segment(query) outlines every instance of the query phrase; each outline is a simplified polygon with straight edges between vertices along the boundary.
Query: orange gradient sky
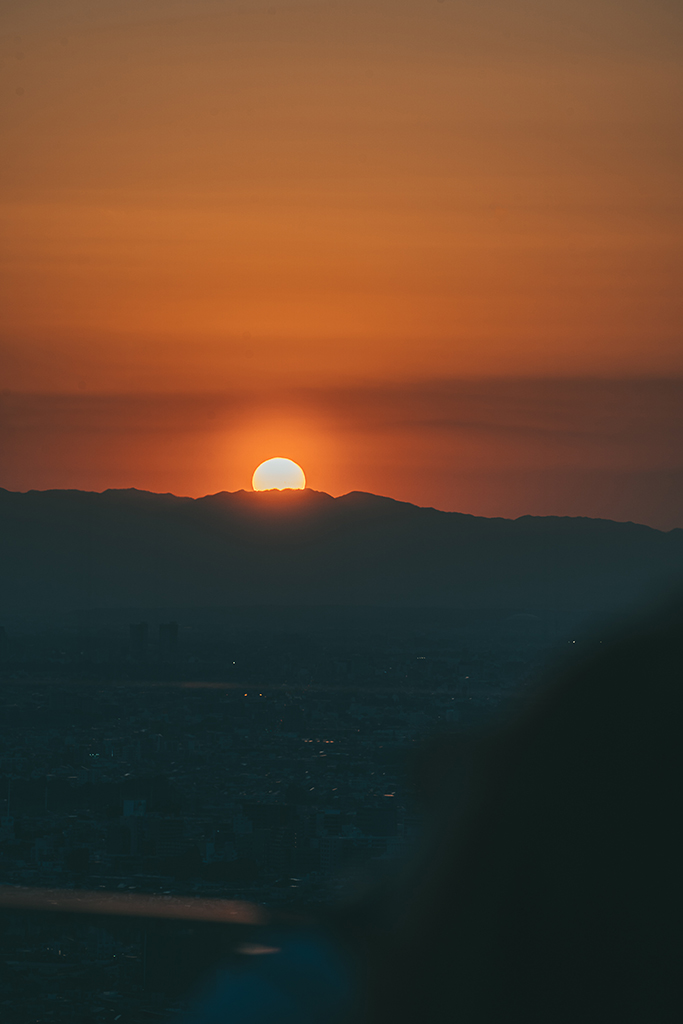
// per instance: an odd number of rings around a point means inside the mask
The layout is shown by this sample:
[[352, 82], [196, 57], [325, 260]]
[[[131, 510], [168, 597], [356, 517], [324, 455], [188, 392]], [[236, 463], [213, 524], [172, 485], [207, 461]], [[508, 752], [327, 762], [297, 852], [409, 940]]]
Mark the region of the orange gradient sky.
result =
[[[0, 462], [3, 486], [142, 486], [194, 493], [246, 485], [256, 464], [274, 453], [300, 460], [313, 487], [335, 491], [353, 486], [487, 514], [603, 507], [615, 518], [646, 514], [633, 474], [661, 471], [661, 520], [673, 526], [682, 466], [673, 439], [680, 424], [669, 398], [666, 457], [659, 451], [663, 414], [652, 394], [683, 375], [681, 292], [683, 6], [665, 0], [152, 0], [6, 0], [1, 17], [3, 158], [0, 168], [0, 379], [8, 444]], [[596, 395], [613, 410], [619, 444], [565, 448], [552, 398], [561, 380], [571, 380], [571, 417], [600, 418]], [[495, 419], [496, 396], [507, 378], [503, 407], [531, 402], [529, 417], [548, 431], [544, 449]], [[444, 423], [492, 416], [487, 438], [423, 424], [435, 401]], [[640, 381], [636, 435], [624, 380]], [[600, 473], [631, 480], [598, 499]], [[581, 485], [548, 481], [568, 471], [587, 474]]]

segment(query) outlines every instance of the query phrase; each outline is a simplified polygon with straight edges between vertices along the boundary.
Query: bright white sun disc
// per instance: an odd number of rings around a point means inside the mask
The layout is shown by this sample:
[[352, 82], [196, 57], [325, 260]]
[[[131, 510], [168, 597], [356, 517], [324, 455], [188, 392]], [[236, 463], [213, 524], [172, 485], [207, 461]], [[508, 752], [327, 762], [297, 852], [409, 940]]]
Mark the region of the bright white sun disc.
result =
[[268, 460], [260, 464], [255, 471], [252, 478], [252, 486], [255, 491], [260, 491], [274, 489], [304, 489], [306, 485], [306, 480], [303, 469], [290, 459], [277, 457]]

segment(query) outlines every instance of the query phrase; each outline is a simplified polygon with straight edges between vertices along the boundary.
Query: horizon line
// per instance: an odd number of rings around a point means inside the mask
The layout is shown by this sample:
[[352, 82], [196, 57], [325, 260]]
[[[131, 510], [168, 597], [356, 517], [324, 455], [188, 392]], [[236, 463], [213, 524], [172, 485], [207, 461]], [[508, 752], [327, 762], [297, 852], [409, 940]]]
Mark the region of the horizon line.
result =
[[535, 515], [528, 513], [515, 517], [497, 516], [484, 516], [460, 511], [440, 509], [434, 506], [425, 506], [368, 491], [354, 490], [338, 495], [334, 495], [307, 486], [303, 488], [275, 488], [257, 491], [252, 489], [242, 488], [235, 491], [221, 490], [216, 492], [195, 497], [176, 494], [170, 491], [160, 492], [135, 487], [119, 488], [109, 488], [99, 491], [76, 488], [48, 488], [44, 489], [32, 488], [26, 491], [15, 491], [0, 485], [0, 492], [17, 495], [66, 493], [79, 494], [135, 493], [174, 498], [179, 500], [196, 502], [224, 495], [314, 494], [325, 496], [334, 502], [357, 494], [425, 511], [491, 521], [518, 522], [525, 519], [546, 520], [584, 520], [636, 526], [664, 534], [668, 534], [678, 531], [683, 532], [683, 527], [676, 527], [666, 530], [633, 520], [619, 520], [596, 516], [578, 515]]

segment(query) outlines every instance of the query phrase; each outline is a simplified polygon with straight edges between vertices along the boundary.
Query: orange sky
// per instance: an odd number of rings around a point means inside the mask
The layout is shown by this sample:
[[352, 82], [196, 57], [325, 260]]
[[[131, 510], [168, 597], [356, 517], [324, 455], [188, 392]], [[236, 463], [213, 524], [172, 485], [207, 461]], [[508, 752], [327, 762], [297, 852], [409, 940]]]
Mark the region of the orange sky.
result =
[[224, 392], [199, 395], [5, 395], [2, 402], [4, 446], [0, 450], [0, 481], [9, 489], [72, 487], [97, 490], [128, 486], [194, 496], [249, 487], [253, 470], [266, 458], [285, 455], [302, 464], [311, 487], [337, 495], [358, 488], [420, 504], [490, 516], [549, 515], [587, 515], [649, 523], [664, 530], [683, 525], [683, 473], [680, 460], [683, 431], [683, 380], [523, 380], [511, 378], [343, 388], [326, 387], [264, 393]]
[[[4, 0], [1, 28], [3, 157], [0, 167], [0, 375], [14, 449], [5, 453], [4, 486], [60, 486], [74, 480], [74, 467], [108, 416], [107, 446], [76, 486], [138, 485], [201, 493], [242, 480], [242, 449], [261, 462], [298, 432], [313, 453], [324, 436], [330, 483], [458, 503], [443, 487], [444, 460], [456, 459], [452, 472], [481, 474], [464, 498], [495, 510], [492, 457], [505, 461], [503, 434], [484, 454], [426, 442], [419, 415], [411, 427], [366, 427], [379, 391], [414, 408], [442, 381], [452, 417], [460, 380], [471, 378], [671, 378], [683, 375], [681, 332], [681, 156], [683, 7], [672, 0], [331, 0]], [[71, 396], [79, 426], [46, 471], [34, 427], [23, 427], [21, 395]], [[201, 395], [238, 418], [224, 435], [224, 471], [158, 473], [205, 437]], [[153, 440], [141, 426], [131, 454], [130, 396], [139, 395], [148, 425], [165, 396], [185, 394], [178, 422], [165, 414]], [[513, 507], [539, 510], [538, 485], [516, 476]], [[509, 470], [537, 473], [540, 462], [518, 439]], [[391, 468], [398, 443], [412, 452], [407, 480]], [[341, 393], [356, 395], [355, 424], [337, 416]], [[614, 462], [615, 474], [654, 462], [634, 449], [627, 468]], [[47, 424], [56, 407], [45, 397], [38, 419]], [[557, 491], [559, 506], [572, 506], [572, 487]], [[211, 454], [195, 455], [186, 464], [213, 466]], [[590, 473], [596, 459], [585, 452], [581, 470]], [[666, 474], [683, 468], [669, 452]]]

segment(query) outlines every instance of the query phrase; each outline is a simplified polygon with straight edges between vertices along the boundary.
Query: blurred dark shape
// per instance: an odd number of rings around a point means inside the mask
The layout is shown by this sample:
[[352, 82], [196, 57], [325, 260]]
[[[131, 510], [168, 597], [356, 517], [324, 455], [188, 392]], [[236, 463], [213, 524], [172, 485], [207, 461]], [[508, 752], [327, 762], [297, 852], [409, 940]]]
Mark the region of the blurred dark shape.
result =
[[486, 745], [469, 775], [469, 796], [463, 808], [460, 796], [467, 769], [460, 752], [440, 741], [420, 787], [430, 795], [431, 836], [410, 873], [390, 896], [377, 897], [358, 918], [356, 937], [367, 960], [370, 979], [368, 1017], [372, 1024], [455, 1021], [459, 1024], [576, 1024], [580, 1022], [665, 1022], [681, 1019], [681, 836], [680, 815], [683, 772], [683, 605], [679, 605], [644, 622], [630, 623], [614, 641], [595, 642], [593, 654], [547, 689], [527, 719]]
[[147, 656], [148, 636], [148, 622], [141, 622], [135, 624], [131, 623], [129, 628], [130, 636], [130, 652], [132, 657], [137, 660], [142, 660]]
[[341, 1024], [359, 1018], [351, 974], [345, 954], [329, 936], [317, 930], [289, 930], [269, 930], [260, 933], [258, 943], [243, 944], [238, 951], [243, 954], [243, 962], [222, 970], [204, 993], [197, 1006], [184, 1020], [185, 1024], [274, 1024]]

